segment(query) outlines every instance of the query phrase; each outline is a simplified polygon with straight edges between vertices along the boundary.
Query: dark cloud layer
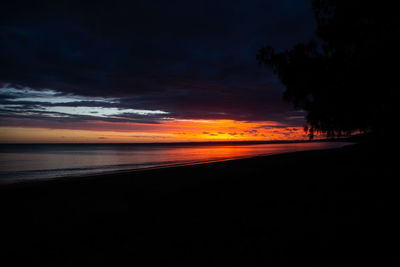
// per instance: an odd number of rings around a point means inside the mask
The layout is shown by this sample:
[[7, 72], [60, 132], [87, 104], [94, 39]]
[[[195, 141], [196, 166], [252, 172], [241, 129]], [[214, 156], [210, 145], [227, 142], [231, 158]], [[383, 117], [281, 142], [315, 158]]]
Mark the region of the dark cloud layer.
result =
[[[287, 113], [293, 109], [281, 100], [283, 87], [269, 71], [258, 67], [255, 57], [258, 49], [267, 44], [283, 49], [289, 48], [294, 44], [308, 39], [313, 35], [314, 24], [310, 0], [256, 1], [115, 1], [9, 1], [2, 5], [2, 15], [0, 19], [0, 83], [4, 87], [21, 88], [26, 87], [38, 90], [51, 89], [66, 95], [74, 95], [90, 97], [119, 98], [119, 102], [109, 103], [85, 101], [70, 103], [41, 103], [42, 106], [79, 105], [83, 106], [110, 107], [167, 111], [169, 117], [180, 118], [292, 121]], [[1, 96], [1, 104], [10, 104], [10, 96]], [[25, 106], [30, 103], [18, 103]], [[154, 120], [161, 116], [153, 116]]]

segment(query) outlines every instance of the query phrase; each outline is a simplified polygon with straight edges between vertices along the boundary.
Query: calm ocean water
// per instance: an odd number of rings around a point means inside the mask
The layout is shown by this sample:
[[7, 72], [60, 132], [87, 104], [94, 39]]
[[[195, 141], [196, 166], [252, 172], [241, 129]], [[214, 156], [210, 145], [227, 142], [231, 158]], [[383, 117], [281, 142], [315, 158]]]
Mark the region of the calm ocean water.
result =
[[153, 167], [160, 167], [183, 164], [191, 164], [204, 162], [283, 153], [307, 150], [334, 148], [343, 146], [348, 143], [334, 142], [316, 142], [312, 143], [261, 144], [221, 144], [217, 145], [213, 144], [159, 144], [74, 144], [0, 145], [0, 183], [11, 183], [29, 180], [48, 179], [70, 176], [75, 176]]

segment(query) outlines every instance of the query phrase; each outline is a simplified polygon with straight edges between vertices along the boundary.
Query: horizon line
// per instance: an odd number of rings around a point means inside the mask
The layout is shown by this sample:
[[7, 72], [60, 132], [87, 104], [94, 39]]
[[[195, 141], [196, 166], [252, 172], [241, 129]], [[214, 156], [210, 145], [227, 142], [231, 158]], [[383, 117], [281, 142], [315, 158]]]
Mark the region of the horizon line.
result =
[[132, 142], [128, 143], [124, 142], [97, 143], [93, 142], [83, 143], [85, 142], [80, 142], [72, 143], [74, 142], [60, 143], [55, 142], [53, 143], [0, 143], [0, 145], [158, 145], [181, 144], [250, 144], [248, 143], [257, 144], [280, 143], [298, 143], [313, 142], [340, 141], [344, 141], [349, 137], [338, 137], [334, 138], [330, 138], [316, 139], [308, 140], [310, 139], [303, 140], [299, 139], [295, 140], [251, 140], [229, 141], [198, 141], [176, 142]]

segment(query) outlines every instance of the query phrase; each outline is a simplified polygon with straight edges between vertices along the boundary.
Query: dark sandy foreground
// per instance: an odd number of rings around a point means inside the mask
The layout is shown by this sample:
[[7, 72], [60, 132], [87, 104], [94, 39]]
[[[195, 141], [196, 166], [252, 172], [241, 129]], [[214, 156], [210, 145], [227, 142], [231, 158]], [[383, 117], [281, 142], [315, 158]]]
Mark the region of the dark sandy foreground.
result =
[[398, 226], [395, 220], [399, 209], [396, 202], [398, 189], [394, 182], [394, 163], [363, 145], [355, 145], [333, 150], [303, 152], [233, 161], [76, 179], [0, 187], [1, 227], [1, 266], [23, 265], [30, 266], [207, 266], [302, 266], [364, 266], [369, 263], [378, 266], [391, 266], [397, 258], [397, 237], [394, 230]]

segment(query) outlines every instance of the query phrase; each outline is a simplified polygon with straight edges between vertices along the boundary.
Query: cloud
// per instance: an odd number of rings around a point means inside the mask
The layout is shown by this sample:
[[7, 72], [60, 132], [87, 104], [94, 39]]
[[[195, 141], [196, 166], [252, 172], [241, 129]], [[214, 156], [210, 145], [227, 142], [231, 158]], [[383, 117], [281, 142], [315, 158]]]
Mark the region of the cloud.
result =
[[49, 120], [82, 120], [93, 119], [158, 122], [165, 116], [178, 119], [226, 119], [256, 121], [277, 121], [295, 126], [301, 125], [303, 117], [294, 113], [292, 107], [281, 100], [283, 88], [271, 71], [259, 68], [255, 58], [258, 49], [267, 44], [284, 49], [291, 47], [294, 43], [309, 39], [315, 28], [309, 0], [277, 1], [115, 1], [97, 1], [95, 5], [80, 1], [16, 1], [5, 2], [0, 27], [0, 87], [4, 89], [0, 96], [3, 116], [16, 117], [32, 116]]
[[0, 101], [0, 109], [1, 113], [0, 117], [10, 117], [46, 119], [54, 118], [60, 120], [97, 120], [112, 121], [116, 122], [121, 121], [147, 121], [151, 123], [156, 123], [169, 113], [168, 112], [157, 110], [135, 109], [121, 107], [116, 99], [96, 98], [91, 99], [86, 97], [82, 97], [74, 95], [64, 95], [60, 92], [52, 90], [45, 90], [41, 91], [28, 88], [19, 89], [7, 87], [0, 89], [0, 93], [3, 97]]

